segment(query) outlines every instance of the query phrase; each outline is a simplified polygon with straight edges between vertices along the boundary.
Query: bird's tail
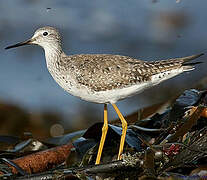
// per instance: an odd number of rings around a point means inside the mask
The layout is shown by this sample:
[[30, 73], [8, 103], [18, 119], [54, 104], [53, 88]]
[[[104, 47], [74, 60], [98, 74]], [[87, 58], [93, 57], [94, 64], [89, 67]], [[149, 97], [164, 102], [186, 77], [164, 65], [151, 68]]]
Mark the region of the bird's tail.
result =
[[204, 54], [197, 54], [199, 55], [194, 55], [186, 57], [179, 58], [169, 59], [158, 61], [154, 61], [146, 63], [145, 62], [146, 66], [145, 71], [147, 72], [151, 72], [150, 77], [151, 82], [155, 84], [157, 84], [163, 81], [171, 78], [186, 71], [190, 71], [194, 69], [194, 65], [201, 63], [202, 62], [190, 62], [190, 61], [195, 59], [203, 55]]
[[[161, 67], [163, 67], [161, 71], [163, 71], [172, 69], [181, 68], [182, 66], [183, 71], [189, 71], [194, 69], [194, 65], [202, 63], [203, 62], [189, 62], [205, 54], [202, 53], [200, 54], [184, 57], [171, 59], [163, 60], [162, 59], [159, 63], [161, 64]], [[156, 64], [156, 61], [155, 62]]]
[[205, 54], [203, 53], [195, 55], [179, 58], [171, 59], [172, 60], [179, 61], [185, 63], [186, 63], [199, 57]]
[[193, 60], [205, 54], [201, 53], [201, 54], [195, 55], [190, 56], [181, 58], [180, 59], [182, 63], [183, 70], [185, 71], [189, 71], [193, 70], [195, 65], [197, 64], [204, 63], [200, 61], [198, 62], [190, 62]]

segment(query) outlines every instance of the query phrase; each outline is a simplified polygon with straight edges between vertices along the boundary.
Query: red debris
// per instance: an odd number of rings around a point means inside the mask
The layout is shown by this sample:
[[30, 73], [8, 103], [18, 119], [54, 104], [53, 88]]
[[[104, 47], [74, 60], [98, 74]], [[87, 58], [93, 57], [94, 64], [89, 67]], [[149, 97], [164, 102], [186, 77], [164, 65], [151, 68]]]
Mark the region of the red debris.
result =
[[163, 150], [165, 154], [165, 155], [169, 156], [178, 154], [180, 149], [180, 145], [177, 145], [173, 144], [168, 148]]
[[[12, 162], [13, 162], [23, 169], [25, 172], [29, 173], [29, 174], [42, 172], [50, 169], [55, 167], [59, 164], [63, 163], [70, 154], [72, 148], [74, 148], [74, 147], [71, 142], [68, 144], [56, 147], [42, 151], [35, 153], [22, 157], [12, 160]], [[18, 172], [14, 166], [9, 165], [11, 168], [13, 173], [15, 174], [19, 173]], [[1, 171], [0, 174], [2, 174]]]

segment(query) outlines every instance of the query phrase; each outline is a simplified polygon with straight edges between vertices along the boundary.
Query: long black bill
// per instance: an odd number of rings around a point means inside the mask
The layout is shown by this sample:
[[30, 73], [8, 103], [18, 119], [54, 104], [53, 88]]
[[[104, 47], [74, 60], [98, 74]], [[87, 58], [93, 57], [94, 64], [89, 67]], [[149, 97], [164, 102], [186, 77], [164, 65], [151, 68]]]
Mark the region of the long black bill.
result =
[[30, 39], [28, 40], [23, 42], [17, 43], [17, 44], [6, 47], [5, 49], [9, 49], [17, 47], [31, 44], [33, 41], [34, 40]]

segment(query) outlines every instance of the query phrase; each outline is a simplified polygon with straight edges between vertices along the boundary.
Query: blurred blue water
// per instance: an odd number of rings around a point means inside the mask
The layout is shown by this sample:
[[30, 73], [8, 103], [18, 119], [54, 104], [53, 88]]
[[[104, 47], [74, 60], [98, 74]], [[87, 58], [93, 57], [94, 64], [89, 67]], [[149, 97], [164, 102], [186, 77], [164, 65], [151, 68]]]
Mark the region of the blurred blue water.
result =
[[[48, 72], [45, 64], [44, 51], [39, 47], [27, 47], [14, 49], [5, 51], [3, 47], [29, 38], [37, 28], [47, 25], [54, 26], [60, 29], [63, 37], [64, 50], [67, 54], [90, 53], [100, 53], [119, 54], [131, 56], [147, 60], [159, 59], [184, 56], [198, 53], [206, 51], [207, 37], [207, 25], [206, 21], [207, 15], [206, 9], [207, 5], [207, 1], [198, 2], [193, 0], [183, 1], [176, 3], [175, 0], [161, 0], [154, 3], [150, 0], [133, 0], [129, 1], [121, 0], [107, 0], [101, 1], [95, 0], [91, 1], [87, 0], [64, 0], [60, 1], [46, 0], [42, 1], [28, 0], [9, 0], [5, 1], [0, 1], [0, 76], [0, 99], [9, 102], [17, 104], [25, 108], [31, 112], [48, 110], [60, 112], [69, 119], [75, 119], [83, 109], [91, 108], [97, 110], [94, 116], [101, 118], [103, 106], [85, 102], [69, 95], [56, 84]], [[200, 78], [206, 75], [206, 63], [197, 70], [191, 74], [183, 75], [168, 82], [161, 86], [161, 88], [177, 84], [179, 88], [189, 87]], [[120, 102], [120, 109], [126, 114], [153, 102], [159, 101], [159, 97], [155, 97], [155, 100], [151, 102], [145, 102], [146, 93], [138, 96], [139, 101], [132, 100]]]

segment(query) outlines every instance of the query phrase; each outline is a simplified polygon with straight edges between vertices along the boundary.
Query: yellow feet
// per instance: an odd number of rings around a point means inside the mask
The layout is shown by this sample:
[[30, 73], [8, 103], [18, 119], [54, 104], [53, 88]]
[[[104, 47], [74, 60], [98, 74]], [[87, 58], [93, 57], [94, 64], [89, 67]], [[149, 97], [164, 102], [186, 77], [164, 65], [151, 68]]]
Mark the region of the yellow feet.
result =
[[121, 158], [121, 154], [122, 156], [125, 140], [127, 128], [127, 123], [123, 116], [116, 105], [117, 104], [112, 104], [112, 105], [120, 119], [122, 123], [122, 132], [120, 144], [118, 156], [118, 160], [122, 159]]
[[100, 162], [102, 152], [104, 144], [108, 129], [108, 124], [107, 109], [107, 104], [104, 104], [104, 124], [102, 128], [102, 133], [101, 140], [99, 146], [98, 152], [96, 160], [96, 163], [94, 164], [99, 164]]

